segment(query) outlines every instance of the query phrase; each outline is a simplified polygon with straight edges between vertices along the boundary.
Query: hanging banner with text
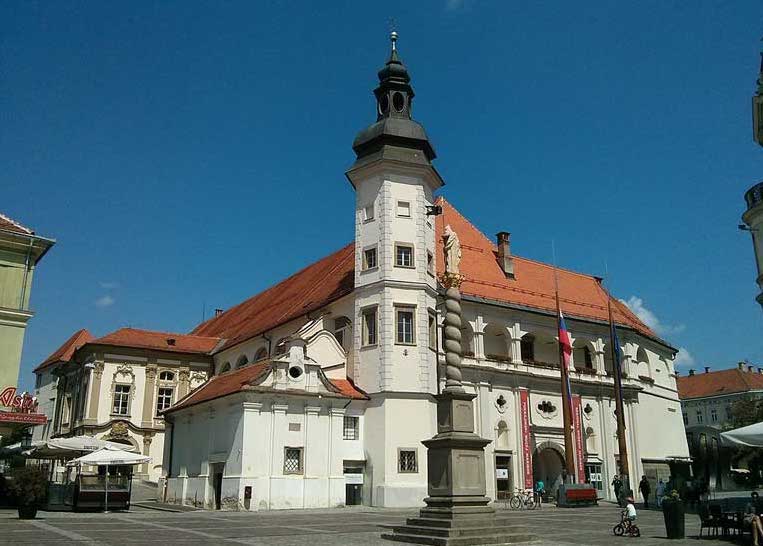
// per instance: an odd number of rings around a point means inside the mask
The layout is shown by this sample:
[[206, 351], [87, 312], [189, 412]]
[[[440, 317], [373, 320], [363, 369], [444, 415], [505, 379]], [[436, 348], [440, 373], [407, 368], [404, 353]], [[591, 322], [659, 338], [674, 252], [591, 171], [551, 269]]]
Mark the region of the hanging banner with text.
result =
[[581, 397], [575, 394], [572, 399], [573, 434], [574, 438], [576, 481], [580, 484], [585, 483], [584, 453], [582, 427], [581, 404]]
[[532, 455], [530, 427], [529, 400], [529, 394], [527, 390], [521, 389], [520, 394], [521, 430], [522, 436], [522, 448], [523, 462], [524, 484], [525, 488], [529, 489], [533, 489]]

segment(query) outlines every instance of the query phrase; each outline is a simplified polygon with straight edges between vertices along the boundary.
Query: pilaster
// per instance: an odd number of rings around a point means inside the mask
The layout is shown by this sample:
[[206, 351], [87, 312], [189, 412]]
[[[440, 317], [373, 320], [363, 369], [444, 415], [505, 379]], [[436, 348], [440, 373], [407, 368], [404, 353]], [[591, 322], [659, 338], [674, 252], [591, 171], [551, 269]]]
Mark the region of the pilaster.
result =
[[143, 405], [142, 414], [141, 427], [146, 428], [152, 428], [153, 426], [154, 409], [153, 405], [156, 389], [157, 367], [156, 363], [149, 360], [149, 362], [145, 368], [145, 383]]
[[[105, 365], [103, 360], [96, 360], [94, 363], [90, 384], [90, 389], [91, 393], [89, 402], [89, 406], [84, 424], [96, 424], [98, 420], [99, 404], [100, 399], [102, 396], [102, 379]], [[108, 399], [108, 397], [103, 398]]]
[[178, 394], [177, 398], [178, 400], [182, 398], [187, 395], [190, 389], [190, 370], [187, 362], [183, 362], [178, 373], [178, 377], [179, 381], [178, 386]]

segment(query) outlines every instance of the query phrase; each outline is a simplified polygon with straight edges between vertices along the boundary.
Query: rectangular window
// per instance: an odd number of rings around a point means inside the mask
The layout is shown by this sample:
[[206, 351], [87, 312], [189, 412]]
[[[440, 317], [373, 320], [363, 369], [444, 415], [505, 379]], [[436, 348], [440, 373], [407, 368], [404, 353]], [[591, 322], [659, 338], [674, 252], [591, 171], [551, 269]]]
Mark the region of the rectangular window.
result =
[[363, 346], [371, 346], [377, 344], [377, 311], [375, 307], [363, 311], [363, 318], [362, 322], [363, 330], [362, 335], [363, 337], [362, 341]]
[[429, 348], [437, 351], [437, 322], [436, 317], [434, 313], [430, 312], [428, 316], [429, 343]]
[[363, 220], [366, 221], [370, 221], [374, 219], [375, 215], [375, 211], [374, 204], [372, 203], [364, 207], [363, 212]]
[[64, 401], [62, 420], [63, 423], [68, 423], [70, 419], [71, 410], [72, 396], [67, 394]]
[[117, 384], [114, 389], [113, 408], [112, 413], [118, 415], [129, 415], [130, 387], [129, 385], [123, 385]]
[[161, 412], [170, 407], [172, 403], [173, 392], [173, 388], [162, 387], [158, 389], [157, 396], [157, 405], [156, 409], [157, 415]]
[[414, 327], [415, 321], [415, 315], [414, 308], [410, 307], [396, 307], [396, 344], [406, 344], [411, 345], [415, 343]]
[[434, 257], [432, 253], [433, 252], [427, 251], [427, 271], [430, 275], [434, 276]]
[[371, 269], [377, 267], [377, 251], [376, 247], [364, 249], [363, 256], [363, 270]]
[[586, 478], [588, 482], [592, 484], [599, 491], [603, 490], [602, 469], [602, 465], [598, 464], [587, 464], [585, 467]]
[[396, 253], [395, 266], [400, 267], [413, 268], [413, 249], [412, 245], [400, 244], [395, 245]]
[[346, 416], [344, 417], [343, 440], [357, 440], [359, 436], [358, 433], [359, 417]]
[[717, 410], [714, 408], [712, 408], [711, 411], [711, 420], [713, 423], [717, 422]]
[[534, 349], [534, 338], [531, 334], [527, 334], [521, 338], [520, 342], [520, 346], [521, 358], [523, 362], [531, 362], [535, 360]]
[[404, 201], [397, 201], [397, 216], [402, 217], [410, 217], [411, 215], [410, 202]]
[[303, 448], [299, 447], [284, 447], [284, 474], [302, 474], [303, 470]]
[[417, 449], [398, 449], [398, 473], [418, 473], [417, 456]]
[[697, 422], [698, 424], [702, 424], [703, 422], [703, 416], [701, 410], [697, 410], [696, 412]]

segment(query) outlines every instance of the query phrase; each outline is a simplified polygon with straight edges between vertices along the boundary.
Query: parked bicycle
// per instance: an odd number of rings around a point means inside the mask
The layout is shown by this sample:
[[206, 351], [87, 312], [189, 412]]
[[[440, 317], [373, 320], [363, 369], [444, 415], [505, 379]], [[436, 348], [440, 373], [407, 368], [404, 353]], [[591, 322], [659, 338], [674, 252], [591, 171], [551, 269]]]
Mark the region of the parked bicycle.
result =
[[534, 496], [532, 491], [530, 490], [517, 489], [514, 494], [512, 494], [509, 500], [509, 505], [511, 509], [516, 510], [523, 508], [526, 509], [531, 510], [535, 508]]
[[621, 536], [626, 535], [633, 537], [640, 537], [640, 530], [637, 525], [628, 518], [626, 510], [621, 510], [621, 522], [616, 525], [613, 529], [613, 533], [617, 536]]

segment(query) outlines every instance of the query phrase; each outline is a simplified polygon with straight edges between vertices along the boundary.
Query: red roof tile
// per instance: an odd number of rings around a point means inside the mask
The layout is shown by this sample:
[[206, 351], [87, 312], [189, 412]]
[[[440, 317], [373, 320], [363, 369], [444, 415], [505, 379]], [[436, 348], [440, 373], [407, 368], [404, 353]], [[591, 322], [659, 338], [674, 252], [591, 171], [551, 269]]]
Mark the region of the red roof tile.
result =
[[89, 344], [107, 345], [160, 350], [170, 352], [187, 353], [208, 354], [216, 347], [220, 340], [219, 338], [184, 334], [160, 332], [130, 328], [122, 328], [100, 338], [91, 340]]
[[0, 230], [10, 231], [27, 235], [31, 235], [34, 234], [34, 231], [28, 228], [8, 217], [0, 213]]
[[73, 334], [70, 338], [39, 365], [35, 368], [34, 372], [37, 372], [50, 366], [58, 362], [69, 362], [76, 350], [86, 343], [94, 339], [88, 330], [82, 329]]
[[283, 281], [217, 316], [210, 319], [196, 327], [191, 334], [203, 336], [215, 336], [226, 340], [222, 348], [226, 348], [251, 338], [324, 306], [352, 292], [354, 285], [354, 244], [350, 244], [345, 247], [296, 273]]
[[[212, 400], [254, 388], [271, 370], [271, 360], [257, 364], [251, 365], [214, 376], [208, 381], [173, 406], [167, 411], [172, 411]], [[367, 399], [367, 395], [348, 380], [329, 380], [330, 385], [336, 390], [336, 395], [343, 398], [358, 399]], [[262, 388], [257, 390], [273, 390], [273, 392], [286, 393], [312, 394], [318, 397], [318, 393], [309, 393], [305, 391], [289, 390], [279, 390]]]
[[[444, 270], [444, 259], [441, 238], [446, 225], [450, 225], [459, 237], [462, 249], [461, 272], [465, 277], [461, 290], [462, 294], [516, 305], [556, 312], [554, 268], [550, 265], [513, 255], [515, 279], [507, 279], [498, 262], [496, 245], [475, 227], [448, 202], [439, 197], [438, 203], [443, 206], [443, 214], [436, 218], [437, 256], [437, 271]], [[557, 268], [558, 283], [561, 307], [565, 315], [608, 322], [607, 300], [608, 295], [596, 277], [563, 269]], [[647, 336], [657, 339], [655, 333], [644, 324], [621, 302], [615, 298], [610, 298], [613, 316], [616, 323], [630, 327]]]
[[678, 393], [681, 400], [747, 392], [753, 390], [763, 390], [763, 374], [755, 372], [744, 371], [738, 368], [728, 369], [729, 370], [713, 371], [685, 376], [678, 376], [677, 381]]

